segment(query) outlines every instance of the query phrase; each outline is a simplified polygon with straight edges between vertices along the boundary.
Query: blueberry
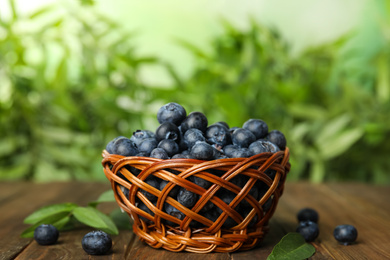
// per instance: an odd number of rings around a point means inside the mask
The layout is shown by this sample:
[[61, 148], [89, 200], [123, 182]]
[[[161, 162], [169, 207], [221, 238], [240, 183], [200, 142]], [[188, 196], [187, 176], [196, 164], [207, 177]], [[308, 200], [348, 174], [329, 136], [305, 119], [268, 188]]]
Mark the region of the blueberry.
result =
[[34, 231], [34, 238], [38, 244], [43, 245], [51, 245], [56, 243], [58, 239], [59, 235], [57, 228], [50, 224], [40, 224]]
[[[160, 185], [160, 179], [157, 178], [152, 176], [153, 177], [148, 177], [144, 182], [157, 189], [159, 189]], [[154, 195], [144, 190], [140, 189], [140, 191], [149, 201], [153, 202], [157, 200], [157, 197]]]
[[206, 139], [203, 135], [202, 131], [198, 129], [194, 128], [190, 128], [184, 133], [183, 140], [187, 147], [187, 148], [191, 149], [193, 145], [195, 145], [196, 142], [201, 141], [206, 141]]
[[[151, 210], [141, 201], [137, 206], [138, 208], [152, 216], [154, 216], [154, 212]], [[152, 221], [141, 215], [139, 215], [139, 218], [146, 222], [146, 223], [150, 224]], [[153, 204], [155, 204], [154, 202]]]
[[[180, 220], [183, 220], [185, 216], [182, 212], [171, 205], [172, 204], [165, 203], [165, 207], [164, 205], [165, 211], [166, 213]], [[170, 221], [167, 221], [167, 224], [172, 226], [176, 226], [177, 224]]]
[[297, 218], [299, 222], [305, 221], [309, 221], [313, 222], [318, 223], [319, 216], [317, 211], [311, 208], [304, 208], [300, 210], [297, 215]]
[[82, 242], [82, 247], [87, 254], [92, 255], [102, 255], [107, 254], [110, 250], [112, 246], [112, 240], [110, 236], [106, 233], [102, 231], [98, 230], [99, 231], [93, 231], [88, 233], [83, 237]]
[[181, 130], [184, 134], [188, 129], [193, 128], [195, 128], [200, 130], [203, 132], [205, 132], [207, 128], [208, 122], [207, 118], [203, 113], [199, 112], [192, 112], [185, 118], [181, 124]]
[[180, 188], [180, 189], [179, 193], [177, 197], [177, 201], [184, 206], [188, 208], [192, 208], [195, 204], [197, 202], [198, 198], [197, 194], [194, 193], [183, 188]]
[[180, 141], [180, 131], [178, 127], [174, 124], [170, 122], [164, 122], [166, 123], [162, 123], [156, 130], [156, 131], [155, 135], [158, 142], [164, 139], [171, 139], [179, 143]]
[[252, 156], [253, 155], [251, 151], [247, 148], [237, 148], [239, 149], [234, 150], [232, 154], [232, 158], [248, 158]]
[[229, 144], [231, 145], [228, 145], [224, 147], [223, 146], [223, 151], [225, 155], [231, 158], [234, 158], [234, 155], [235, 151], [239, 149], [240, 147], [237, 145]]
[[115, 154], [121, 155], [124, 156], [133, 156], [137, 154], [138, 152], [138, 151], [134, 143], [129, 139], [125, 137], [121, 137], [123, 138], [119, 138], [115, 141], [113, 145], [114, 149], [113, 149]]
[[234, 131], [238, 129], [240, 129], [240, 127], [235, 127], [237, 126], [229, 128], [229, 131], [232, 135]]
[[119, 136], [115, 138], [108, 143], [106, 147], [106, 151], [111, 154], [114, 154], [115, 152], [114, 153], [115, 149], [114, 144], [117, 139], [122, 138], [127, 138], [123, 136]]
[[150, 157], [160, 159], [169, 159], [169, 157], [167, 153], [164, 149], [160, 148], [156, 148], [152, 150], [150, 154]]
[[208, 142], [212, 144], [216, 144], [222, 147], [232, 143], [230, 142], [232, 142], [230, 133], [228, 129], [222, 125], [216, 124], [215, 124], [208, 127], [205, 134], [206, 137]]
[[[232, 192], [228, 191], [224, 189], [220, 189], [218, 192], [218, 197], [224, 202], [225, 202], [228, 206], [231, 202], [236, 196], [237, 195]], [[226, 228], [230, 228], [233, 227], [238, 224], [229, 216], [225, 221], [222, 227]], [[217, 207], [216, 210], [219, 215], [223, 213], [223, 211], [221, 208]], [[237, 211], [237, 212], [241, 212], [241, 208], [240, 205], [237, 205], [236, 208], [233, 209]]]
[[187, 158], [187, 155], [183, 155], [182, 153], [176, 153], [178, 154], [174, 154], [172, 157], [171, 155], [171, 159], [180, 159]]
[[197, 142], [191, 149], [190, 153], [193, 158], [201, 160], [210, 160], [213, 158], [214, 152], [214, 148], [209, 144], [205, 142]]
[[314, 241], [318, 236], [319, 234], [319, 229], [317, 223], [310, 221], [302, 221], [301, 223], [300, 221], [298, 228], [297, 226], [296, 232], [300, 233], [303, 237], [304, 237], [305, 241], [310, 242]]
[[268, 133], [268, 126], [263, 120], [257, 119], [249, 119], [243, 124], [243, 128], [248, 130], [252, 132], [255, 135], [256, 139], [260, 139], [266, 137], [266, 136]]
[[170, 139], [164, 139], [159, 142], [157, 147], [160, 148], [164, 149], [169, 157], [170, 157], [179, 152], [179, 147], [177, 143], [174, 140]]
[[131, 141], [138, 147], [140, 143], [141, 142], [146, 138], [155, 138], [155, 134], [151, 131], [147, 130], [136, 130], [130, 138]]
[[232, 140], [233, 144], [237, 145], [241, 147], [247, 147], [256, 140], [256, 138], [254, 134], [250, 131], [246, 129], [240, 128], [234, 131], [232, 135]]
[[279, 150], [285, 150], [287, 141], [283, 133], [277, 130], [271, 130], [273, 131], [269, 132], [266, 138], [270, 141], [276, 145], [281, 149]]
[[[178, 194], [180, 187], [178, 186], [174, 186], [171, 190], [168, 195], [171, 197], [176, 197]], [[160, 190], [163, 190], [165, 187], [169, 182], [170, 181], [162, 180], [159, 187]]]
[[274, 153], [280, 151], [279, 147], [267, 140], [261, 139], [254, 142], [249, 145], [249, 150], [254, 154], [258, 154], [266, 152], [270, 152]]
[[193, 183], [205, 189], [208, 189], [212, 184], [212, 183], [206, 180], [205, 180], [202, 178], [195, 176], [191, 176], [190, 179]]
[[[139, 153], [144, 153], [141, 155], [145, 156], [149, 156], [152, 150], [156, 148], [158, 144], [157, 140], [154, 138], [145, 138], [139, 143], [138, 147]], [[139, 156], [139, 154], [136, 155]]]
[[172, 102], [167, 104], [166, 104], [159, 109], [157, 113], [157, 119], [160, 124], [164, 123], [165, 122], [170, 122], [175, 124], [176, 125], [180, 125], [180, 124], [186, 117], [186, 110], [179, 104]]
[[214, 125], [220, 125], [224, 127], [228, 130], [230, 129], [229, 125], [224, 121], [220, 121], [213, 124]]
[[334, 230], [333, 234], [336, 240], [342, 244], [344, 245], [348, 245], [356, 241], [358, 234], [357, 229], [352, 225], [338, 225]]

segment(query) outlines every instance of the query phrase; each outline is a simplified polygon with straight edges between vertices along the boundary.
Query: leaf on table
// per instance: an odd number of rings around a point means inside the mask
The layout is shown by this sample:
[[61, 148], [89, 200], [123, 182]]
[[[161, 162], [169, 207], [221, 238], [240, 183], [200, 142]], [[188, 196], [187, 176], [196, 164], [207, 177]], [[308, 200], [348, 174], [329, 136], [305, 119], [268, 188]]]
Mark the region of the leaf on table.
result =
[[30, 215], [25, 218], [24, 221], [25, 224], [35, 224], [42, 221], [42, 220], [54, 215], [56, 215], [60, 213], [64, 213], [67, 214], [77, 207], [77, 205], [73, 203], [63, 203], [61, 204], [56, 204], [43, 207], [39, 209]]
[[115, 202], [115, 197], [112, 189], [111, 189], [104, 192], [99, 196], [97, 200], [89, 203], [88, 205], [94, 207], [95, 207], [99, 204], [103, 202]]
[[42, 219], [22, 232], [21, 237], [28, 238], [32, 237], [34, 236], [34, 232], [37, 227], [42, 224], [51, 224], [55, 226], [58, 230], [61, 230], [70, 220], [69, 212], [59, 212], [61, 213], [54, 214]]
[[114, 234], [114, 235], [118, 234], [118, 230], [115, 224], [110, 217], [101, 212], [95, 208], [91, 207], [77, 207], [73, 212], [74, 217], [79, 221], [84, 224], [95, 228], [100, 229], [110, 234]]
[[315, 248], [310, 244], [305, 242], [304, 238], [298, 233], [291, 232], [286, 234], [281, 240], [273, 249], [271, 253], [266, 260], [295, 260], [306, 259], [312, 256], [315, 252]]

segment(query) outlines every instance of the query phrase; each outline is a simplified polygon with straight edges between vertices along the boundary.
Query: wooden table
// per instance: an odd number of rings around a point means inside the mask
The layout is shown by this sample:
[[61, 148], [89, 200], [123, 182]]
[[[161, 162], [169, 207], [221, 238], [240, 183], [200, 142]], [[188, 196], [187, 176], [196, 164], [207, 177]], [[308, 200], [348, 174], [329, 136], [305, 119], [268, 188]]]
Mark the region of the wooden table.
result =
[[[168, 251], [154, 249], [141, 242], [130, 230], [121, 230], [119, 235], [113, 237], [113, 249], [111, 255], [101, 256], [88, 256], [81, 247], [81, 238], [92, 229], [87, 227], [76, 230], [61, 232], [58, 243], [50, 246], [40, 246], [33, 239], [21, 238], [20, 234], [28, 225], [23, 224], [23, 219], [38, 208], [55, 203], [71, 202], [86, 206], [88, 202], [96, 199], [102, 192], [109, 189], [108, 183], [83, 183], [79, 182], [35, 184], [19, 182], [15, 183], [0, 183], [0, 260], [7, 259], [145, 259], [171, 260], [178, 259], [232, 259], [236, 260], [245, 259], [266, 259], [274, 246], [287, 232], [294, 232], [297, 225], [296, 214], [303, 207], [313, 207], [319, 212], [320, 218], [319, 222], [320, 234], [313, 244], [317, 250], [312, 259], [390, 259], [390, 186], [375, 186], [355, 183], [341, 184], [330, 184], [286, 183], [285, 191], [279, 202], [278, 207], [270, 223], [270, 231], [260, 246], [250, 251], [230, 253], [215, 253], [206, 255], [190, 253], [173, 253]], [[340, 224], [353, 224], [358, 230], [358, 239], [356, 244], [345, 246], [338, 244], [333, 237], [333, 229]], [[100, 206], [102, 211], [107, 211], [117, 207], [115, 203]]]

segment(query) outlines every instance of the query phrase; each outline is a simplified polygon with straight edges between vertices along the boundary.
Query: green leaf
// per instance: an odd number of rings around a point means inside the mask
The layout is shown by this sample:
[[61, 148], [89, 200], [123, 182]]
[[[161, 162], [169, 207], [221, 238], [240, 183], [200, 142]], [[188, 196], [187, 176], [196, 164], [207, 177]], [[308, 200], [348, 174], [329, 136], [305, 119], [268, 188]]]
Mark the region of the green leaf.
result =
[[33, 237], [35, 229], [40, 225], [43, 224], [51, 224], [55, 226], [58, 230], [60, 230], [70, 221], [70, 217], [68, 212], [62, 212], [57, 214], [48, 216], [47, 218], [43, 219], [40, 221], [31, 226], [22, 232], [21, 237], [27, 238], [32, 237]]
[[44, 207], [41, 208], [30, 215], [24, 219], [24, 223], [27, 224], [35, 224], [42, 221], [43, 220], [48, 218], [48, 217], [62, 213], [68, 214], [69, 213], [74, 209], [78, 206], [77, 205], [73, 203], [65, 203], [61, 204], [56, 204]]
[[95, 228], [100, 229], [110, 234], [114, 234], [114, 235], [118, 234], [118, 230], [115, 224], [110, 217], [109, 217], [103, 213], [96, 209], [92, 207], [77, 207], [73, 212], [75, 218], [84, 224]]
[[315, 252], [315, 248], [310, 244], [305, 242], [304, 238], [300, 234], [291, 232], [286, 234], [281, 240], [274, 248], [270, 255], [268, 256], [267, 260], [295, 260], [306, 259], [312, 256]]
[[102, 193], [97, 200], [89, 203], [88, 205], [92, 207], [96, 207], [99, 204], [103, 202], [116, 202], [115, 197], [112, 189], [111, 189]]

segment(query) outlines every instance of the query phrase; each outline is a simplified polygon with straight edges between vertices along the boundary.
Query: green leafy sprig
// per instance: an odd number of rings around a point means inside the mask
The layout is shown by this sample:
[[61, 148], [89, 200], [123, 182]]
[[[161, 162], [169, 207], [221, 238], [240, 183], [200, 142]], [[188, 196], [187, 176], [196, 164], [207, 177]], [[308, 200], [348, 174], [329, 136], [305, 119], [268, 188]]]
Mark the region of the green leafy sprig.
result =
[[127, 214], [121, 213], [119, 208], [113, 211], [108, 216], [96, 208], [100, 203], [107, 202], [111, 202], [115, 201], [114, 195], [112, 190], [108, 190], [100, 195], [97, 200], [89, 203], [88, 206], [81, 206], [74, 203], [65, 203], [49, 205], [41, 208], [31, 214], [24, 219], [24, 224], [28, 224], [32, 225], [22, 232], [21, 237], [33, 237], [35, 228], [42, 224], [52, 224], [60, 231], [73, 229], [79, 226], [86, 225], [103, 231], [116, 236], [119, 233], [118, 228], [125, 229], [131, 229], [131, 221]]

